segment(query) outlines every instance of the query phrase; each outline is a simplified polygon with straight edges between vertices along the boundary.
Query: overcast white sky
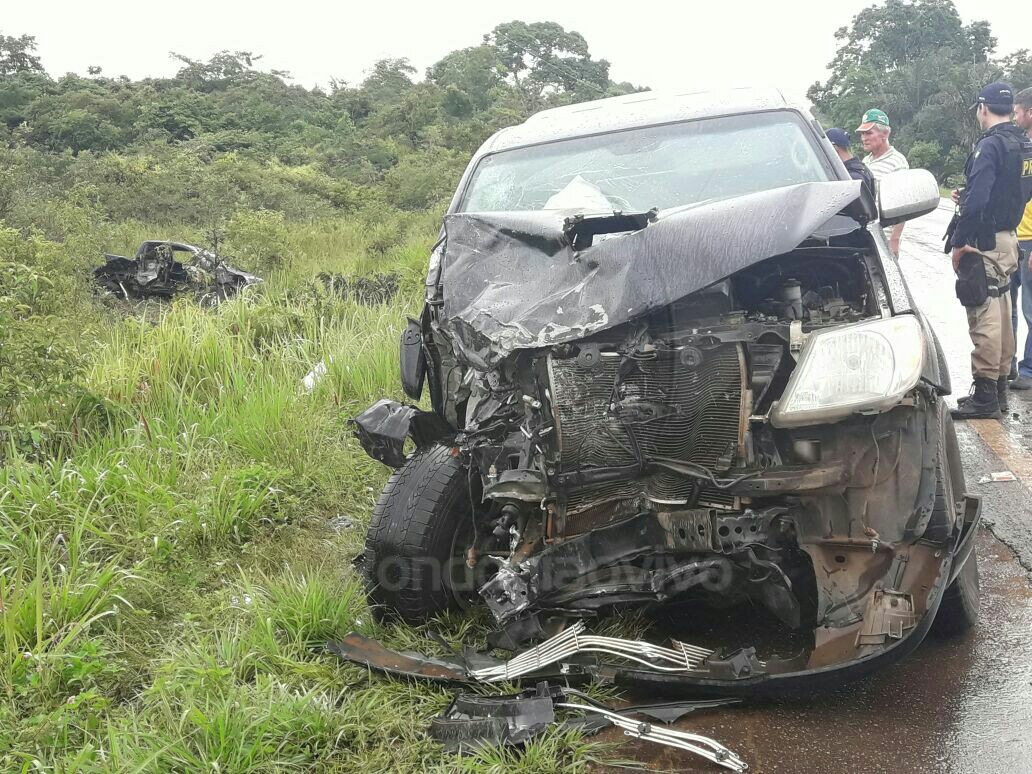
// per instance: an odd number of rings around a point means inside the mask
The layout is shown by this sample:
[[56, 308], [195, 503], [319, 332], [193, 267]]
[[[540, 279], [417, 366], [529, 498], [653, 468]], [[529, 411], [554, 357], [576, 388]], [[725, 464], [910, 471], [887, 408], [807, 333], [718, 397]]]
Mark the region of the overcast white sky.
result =
[[[331, 78], [357, 83], [376, 59], [406, 56], [420, 72], [451, 50], [474, 45], [496, 24], [514, 19], [556, 22], [585, 36], [594, 55], [611, 61], [611, 77], [661, 89], [731, 85], [774, 85], [800, 100], [811, 83], [823, 77], [836, 49], [833, 33], [872, 1], [860, 0], [792, 4], [783, 0], [757, 0], [603, 3], [596, 0], [524, 0], [516, 4], [461, 0], [321, 3], [304, 0], [285, 2], [198, 0], [165, 0], [161, 4], [142, 0], [51, 0], [32, 3], [7, 1], [0, 17], [0, 32], [7, 35], [34, 34], [45, 67], [54, 76], [99, 65], [106, 75], [169, 76], [177, 69], [167, 54], [173, 50], [196, 59], [222, 49], [247, 50], [264, 55], [265, 67], [287, 70], [303, 85], [327, 84]], [[998, 40], [1000, 53], [1031, 46], [1032, 4], [1029, 0], [955, 0], [963, 20], [988, 19]]]

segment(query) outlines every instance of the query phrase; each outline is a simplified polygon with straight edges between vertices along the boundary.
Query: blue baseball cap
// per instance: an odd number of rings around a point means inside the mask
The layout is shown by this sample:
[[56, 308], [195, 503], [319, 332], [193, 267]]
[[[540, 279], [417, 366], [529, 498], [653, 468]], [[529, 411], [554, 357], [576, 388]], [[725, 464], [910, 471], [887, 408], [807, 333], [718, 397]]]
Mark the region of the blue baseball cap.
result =
[[850, 140], [846, 131], [840, 128], [831, 128], [826, 131], [826, 138], [834, 145], [842, 148], [848, 150], [850, 149]]
[[986, 104], [987, 106], [1006, 109], [1013, 109], [1013, 91], [1010, 84], [1003, 82], [994, 82], [987, 85], [980, 90], [977, 100], [971, 107], [974, 108], [981, 104]]

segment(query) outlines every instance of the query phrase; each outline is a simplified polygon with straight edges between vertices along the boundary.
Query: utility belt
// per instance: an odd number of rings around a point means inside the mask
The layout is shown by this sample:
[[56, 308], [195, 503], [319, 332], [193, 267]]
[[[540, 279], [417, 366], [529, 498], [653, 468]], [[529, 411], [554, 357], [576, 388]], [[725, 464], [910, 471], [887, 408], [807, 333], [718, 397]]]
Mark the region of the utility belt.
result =
[[[996, 232], [1007, 229], [998, 229], [994, 221], [983, 221], [979, 224], [973, 247], [981, 251], [987, 251], [996, 249]], [[952, 241], [959, 222], [959, 213], [955, 212], [947, 228], [944, 238], [945, 242], [944, 253], [950, 254], [953, 248]]]
[[980, 307], [990, 298], [998, 298], [1004, 293], [1009, 291], [1009, 280], [989, 280], [986, 270], [983, 257], [980, 253], [964, 252], [960, 258], [956, 283], [956, 295], [964, 307]]

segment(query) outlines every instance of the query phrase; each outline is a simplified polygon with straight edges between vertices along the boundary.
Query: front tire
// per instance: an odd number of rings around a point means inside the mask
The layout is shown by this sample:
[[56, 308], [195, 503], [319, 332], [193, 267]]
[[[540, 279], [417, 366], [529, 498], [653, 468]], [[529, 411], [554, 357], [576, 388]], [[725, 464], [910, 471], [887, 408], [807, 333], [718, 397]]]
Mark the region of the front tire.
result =
[[465, 564], [465, 551], [473, 541], [473, 522], [474, 506], [470, 494], [468, 472], [448, 447], [437, 446], [416, 451], [389, 479], [374, 509], [365, 544], [364, 567], [367, 597], [377, 617], [397, 617], [412, 624], [446, 611], [467, 606], [471, 594], [476, 594]]
[[[958, 575], [945, 591], [938, 611], [932, 625], [932, 632], [938, 636], [954, 636], [973, 628], [977, 623], [979, 615], [980, 595], [977, 555], [974, 547]], [[932, 523], [944, 526], [951, 530], [966, 488], [959, 447], [953, 421], [947, 412], [940, 427], [940, 460], [937, 468], [936, 499]]]
[[979, 615], [980, 595], [977, 555], [973, 549], [960, 572], [945, 592], [935, 619], [932, 625], [932, 632], [938, 636], [955, 636], [973, 628], [977, 623]]

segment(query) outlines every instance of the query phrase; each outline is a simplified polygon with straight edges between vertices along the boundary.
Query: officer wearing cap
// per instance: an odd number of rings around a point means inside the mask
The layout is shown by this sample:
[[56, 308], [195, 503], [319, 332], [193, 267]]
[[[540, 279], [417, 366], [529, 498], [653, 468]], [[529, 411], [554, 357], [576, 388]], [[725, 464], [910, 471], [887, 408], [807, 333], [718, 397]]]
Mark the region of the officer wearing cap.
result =
[[874, 190], [874, 179], [868, 167], [853, 155], [851, 148], [848, 134], [841, 128], [832, 128], [826, 131], [826, 136], [844, 165], [851, 178], [862, 181], [873, 196]]
[[[905, 156], [890, 144], [891, 127], [887, 114], [878, 108], [871, 108], [864, 113], [861, 124], [855, 130], [860, 133], [863, 147], [867, 154], [863, 160], [876, 181], [893, 172], [909, 168], [909, 164]], [[890, 246], [893, 252], [898, 255], [901, 236], [904, 227], [903, 223], [893, 226], [889, 239]]]
[[965, 168], [966, 185], [959, 197], [959, 209], [948, 229], [946, 250], [952, 254], [953, 267], [958, 277], [956, 294], [966, 308], [973, 349], [971, 357], [973, 384], [971, 395], [952, 414], [957, 418], [999, 418], [1001, 408], [1006, 406], [1007, 380], [1015, 350], [1015, 340], [1011, 324], [1009, 277], [1017, 268], [1018, 246], [1015, 230], [1032, 195], [1032, 142], [1009, 120], [1013, 109], [1013, 93], [1008, 83], [996, 82], [982, 88], [975, 104], [976, 118], [983, 131], [968, 158]]

